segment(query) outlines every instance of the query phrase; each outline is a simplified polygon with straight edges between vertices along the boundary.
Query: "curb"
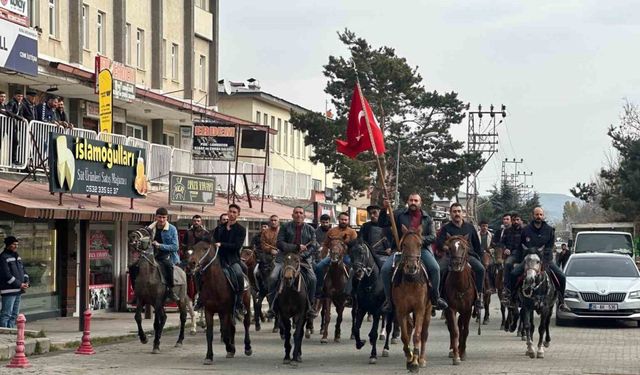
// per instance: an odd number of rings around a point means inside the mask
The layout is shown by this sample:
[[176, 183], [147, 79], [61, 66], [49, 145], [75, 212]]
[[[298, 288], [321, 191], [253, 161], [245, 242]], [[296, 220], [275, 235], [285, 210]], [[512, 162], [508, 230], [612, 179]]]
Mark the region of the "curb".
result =
[[[47, 353], [52, 349], [51, 341], [50, 338], [43, 337], [45, 338], [33, 338], [25, 339], [25, 354], [29, 356]], [[12, 358], [15, 354], [16, 344], [14, 343], [4, 345], [0, 345], [0, 361], [8, 360]]]

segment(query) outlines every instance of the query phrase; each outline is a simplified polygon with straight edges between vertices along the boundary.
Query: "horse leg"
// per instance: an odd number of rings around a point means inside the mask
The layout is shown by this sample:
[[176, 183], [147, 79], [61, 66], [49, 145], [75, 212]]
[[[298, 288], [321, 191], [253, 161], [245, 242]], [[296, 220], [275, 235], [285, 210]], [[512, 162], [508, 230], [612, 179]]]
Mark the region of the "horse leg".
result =
[[[369, 364], [375, 364], [377, 361], [377, 350], [378, 328], [380, 320], [380, 315], [376, 314], [372, 314], [373, 316], [373, 320], [371, 329], [369, 333], [369, 341], [372, 347], [371, 351], [370, 356]], [[363, 323], [361, 319], [360, 324]], [[359, 334], [359, 328], [358, 331]]]
[[385, 331], [386, 327], [386, 320], [387, 320], [385, 315], [382, 315], [380, 318], [381, 322], [381, 326], [380, 330], [379, 339], [381, 341], [385, 341], [386, 339]]
[[320, 343], [324, 344], [328, 343], [328, 328], [330, 323], [331, 307], [331, 298], [323, 298], [322, 317], [322, 322], [321, 327], [322, 337]]
[[234, 358], [236, 350], [234, 345], [235, 331], [235, 327], [233, 313], [234, 312], [230, 311], [225, 314], [223, 319], [221, 325], [224, 324], [223, 332], [223, 340], [225, 344], [225, 348], [227, 352], [226, 358]]
[[191, 335], [195, 335], [197, 331], [196, 330], [196, 313], [193, 307], [193, 301], [187, 297], [186, 302], [186, 308], [189, 315], [189, 317], [191, 324], [190, 333]]
[[[246, 312], [243, 320], [244, 330], [244, 353], [247, 357], [252, 355], [252, 351], [250, 335], [251, 319], [251, 311], [249, 307], [251, 300], [251, 295], [246, 292], [243, 296]], [[259, 316], [256, 318], [259, 323]]]
[[382, 357], [388, 357], [389, 355], [389, 344], [391, 336], [391, 332], [394, 319], [394, 312], [390, 312], [390, 313], [384, 315], [386, 335], [384, 347], [383, 348]]
[[356, 339], [355, 338], [354, 334], [353, 334], [355, 326], [356, 316], [357, 310], [358, 312], [357, 305], [357, 299], [355, 296], [353, 299], [353, 305], [351, 309], [351, 319], [352, 317], [351, 332], [352, 332], [350, 338], [352, 340]]
[[155, 307], [154, 322], [154, 340], [152, 354], [160, 354], [160, 342], [164, 325], [166, 321], [166, 315], [163, 304]]
[[254, 308], [255, 330], [257, 332], [261, 330], [261, 315], [262, 311], [261, 309], [263, 298], [263, 297], [259, 291], [256, 297], [255, 297], [253, 306]]
[[450, 352], [449, 356], [452, 360], [453, 365], [458, 365], [461, 363], [458, 346], [459, 336], [460, 332], [458, 326], [456, 312], [450, 308], [446, 309], [446, 320], [448, 328], [450, 335]]
[[484, 304], [484, 309], [485, 313], [482, 325], [486, 325], [489, 323], [490, 319], [490, 314], [489, 309], [491, 298], [491, 293], [485, 293]]
[[469, 327], [471, 318], [469, 314], [465, 313], [460, 315], [458, 319], [459, 335], [458, 348], [460, 354], [460, 358], [462, 361], [466, 360], [466, 343], [468, 338], [469, 332]]
[[355, 322], [354, 326], [352, 329], [352, 335], [354, 336], [355, 340], [356, 347], [359, 351], [365, 345], [365, 341], [361, 340], [360, 334], [360, 330], [364, 319], [365, 313], [362, 309], [359, 309], [356, 313]]
[[334, 342], [339, 343], [341, 338], [341, 325], [343, 318], [344, 305], [344, 301], [339, 302], [341, 303], [336, 304], [336, 311], [337, 315], [335, 328], [334, 333]]
[[306, 321], [305, 316], [300, 316], [296, 319], [293, 319], [296, 325], [294, 335], [294, 347], [293, 354], [292, 363], [296, 364], [302, 362], [302, 353], [301, 349], [304, 332], [304, 328]]
[[140, 341], [142, 344], [146, 344], [148, 341], [145, 333], [143, 329], [142, 328], [142, 316], [141, 314], [143, 306], [139, 303], [137, 303], [136, 308], [135, 316], [135, 320], [137, 324], [138, 330], [138, 334]]
[[422, 368], [426, 367], [427, 360], [426, 359], [426, 343], [428, 339], [428, 329], [430, 324], [432, 307], [426, 309], [424, 315], [423, 324], [422, 324], [420, 352], [419, 364]]
[[540, 315], [540, 323], [538, 329], [539, 338], [538, 342], [537, 351], [537, 358], [544, 358], [544, 354], [543, 341], [546, 328], [546, 311], [543, 311]]
[[391, 344], [395, 344], [398, 342], [398, 338], [400, 335], [400, 327], [398, 322], [395, 318], [393, 321], [393, 330], [392, 335]]
[[546, 316], [547, 318], [545, 323], [546, 329], [546, 337], [544, 343], [543, 342], [544, 347], [548, 348], [550, 345], [550, 343], [551, 339], [549, 330], [551, 318], [553, 312], [553, 308], [552, 307]]
[[418, 372], [420, 367], [420, 349], [422, 342], [422, 331], [424, 319], [424, 313], [423, 306], [414, 311], [414, 328], [412, 336], [412, 342], [413, 346], [412, 359], [411, 363], [408, 369], [412, 372]]
[[522, 308], [522, 311], [524, 311], [524, 314], [521, 319], [526, 337], [527, 349], [526, 354], [531, 358], [535, 358], [535, 352], [533, 349], [532, 337], [531, 332], [531, 321], [529, 315], [533, 313], [529, 308]]
[[500, 304], [501, 318], [501, 322], [500, 329], [502, 329], [506, 327], [506, 320], [505, 315], [506, 309], [503, 303]]
[[413, 354], [410, 348], [410, 339], [409, 324], [408, 320], [409, 318], [409, 314], [405, 312], [399, 312], [398, 314], [400, 326], [401, 334], [401, 338], [403, 345], [403, 351], [405, 355], [406, 361], [406, 367], [408, 371], [411, 367], [411, 365], [413, 358]]
[[187, 318], [187, 301], [186, 297], [185, 297], [180, 300], [178, 304], [180, 316], [180, 329], [178, 339], [175, 345], [175, 347], [181, 347], [184, 339], [184, 330]]
[[209, 365], [213, 364], [213, 352], [212, 348], [213, 336], [213, 314], [208, 311], [205, 311], [206, 331], [207, 351], [205, 359], [203, 363], [205, 365]]
[[285, 356], [283, 360], [283, 364], [290, 364], [291, 360], [290, 353], [291, 355], [291, 319], [285, 318], [280, 317], [280, 322], [284, 336], [284, 340]]

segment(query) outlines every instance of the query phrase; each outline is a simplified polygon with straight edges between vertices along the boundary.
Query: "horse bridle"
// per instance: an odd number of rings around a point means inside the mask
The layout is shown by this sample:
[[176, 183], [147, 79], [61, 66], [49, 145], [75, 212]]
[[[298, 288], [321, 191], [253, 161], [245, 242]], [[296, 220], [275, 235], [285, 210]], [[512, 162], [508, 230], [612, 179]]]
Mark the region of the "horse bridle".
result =
[[244, 258], [241, 256], [240, 258], [242, 262], [246, 263], [247, 260], [253, 255], [254, 251], [255, 250], [247, 248], [242, 250], [241, 249], [241, 253], [243, 252], [247, 252], [249, 254], [249, 258]]
[[[406, 237], [410, 236], [414, 236], [418, 237], [419, 240], [422, 241], [422, 239], [421, 235], [415, 232], [407, 232], [402, 238], [399, 243], [399, 248], [401, 251], [401, 255], [400, 264], [404, 265], [405, 262], [409, 260], [420, 260], [421, 256], [421, 254], [415, 255], [409, 255], [405, 254], [402, 247], [404, 243]], [[417, 273], [419, 269], [416, 269]]]
[[[155, 259], [155, 253], [153, 248], [150, 243], [145, 250], [140, 247], [140, 244], [144, 238], [148, 239], [150, 238], [150, 234], [146, 228], [141, 228], [131, 233], [136, 233], [141, 237], [133, 241], [130, 241], [130, 243], [134, 244], [134, 251], [139, 252], [141, 257], [155, 267], [159, 267]], [[148, 233], [146, 235], [141, 231], [143, 230]]]
[[368, 266], [362, 263], [358, 262], [358, 263], [354, 262], [353, 267], [354, 265], [354, 270], [358, 270], [359, 268], [363, 270], [366, 277], [370, 277], [373, 271], [373, 267], [371, 262], [372, 258], [371, 260], [372, 255], [370, 254], [371, 250], [370, 249], [367, 245], [363, 243], [359, 245], [363, 248], [365, 254], [366, 254], [364, 258], [367, 262]]
[[[453, 259], [458, 260], [459, 258], [464, 270], [464, 264], [465, 266], [468, 262], [469, 252], [467, 248], [467, 250], [463, 256], [457, 256], [450, 253], [449, 255], [452, 261]], [[456, 251], [457, 251], [460, 245], [461, 240], [457, 240], [454, 244]], [[450, 262], [448, 267], [450, 271], [455, 272], [462, 272], [453, 270], [453, 268], [451, 262]]]
[[[545, 282], [547, 278], [546, 271], [544, 270], [542, 261], [538, 255], [539, 261], [539, 269], [532, 267], [527, 267], [525, 261], [525, 269], [524, 271], [526, 276], [527, 271], [531, 270], [535, 270], [536, 274], [533, 279], [533, 283], [530, 289], [528, 287], [527, 289], [523, 288], [522, 291], [523, 296], [527, 298], [531, 298], [536, 290], [538, 290]], [[523, 287], [526, 281], [526, 277], [524, 282], [523, 280]], [[538, 281], [538, 278], [540, 275], [542, 276]], [[527, 294], [526, 290], [531, 290]]]

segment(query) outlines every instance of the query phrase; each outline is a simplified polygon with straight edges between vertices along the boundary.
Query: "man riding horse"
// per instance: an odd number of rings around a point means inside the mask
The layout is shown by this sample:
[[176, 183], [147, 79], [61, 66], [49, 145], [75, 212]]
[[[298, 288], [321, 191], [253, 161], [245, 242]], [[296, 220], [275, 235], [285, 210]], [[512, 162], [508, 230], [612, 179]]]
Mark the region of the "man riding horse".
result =
[[210, 235], [209, 231], [205, 228], [202, 222], [202, 217], [196, 214], [192, 218], [191, 225], [183, 237], [182, 246], [183, 251], [182, 255], [183, 259], [188, 258], [188, 250], [193, 249], [193, 246], [199, 242], [206, 241], [210, 241]]
[[[176, 227], [168, 222], [168, 212], [166, 208], [162, 207], [156, 210], [155, 217], [155, 221], [147, 227], [153, 240], [152, 245], [155, 250], [155, 258], [160, 266], [166, 288], [165, 299], [169, 299], [175, 301], [179, 299], [173, 291], [174, 281], [173, 270], [174, 266], [180, 262], [178, 254], [179, 245], [178, 244], [178, 233]], [[132, 285], [135, 285], [135, 280], [138, 273], [139, 267], [137, 263], [130, 265], [129, 272]]]
[[504, 288], [502, 299], [507, 305], [513, 305], [514, 300], [512, 296], [515, 291], [514, 289], [515, 281], [511, 273], [515, 263], [521, 263], [524, 258], [521, 251], [522, 233], [522, 221], [520, 217], [516, 212], [510, 215], [511, 220], [510, 225], [504, 232], [502, 240], [502, 243], [504, 247], [504, 255], [508, 256], [505, 261], [503, 278]]
[[[450, 207], [450, 213], [451, 221], [444, 225], [439, 233], [436, 243], [437, 247], [442, 249], [448, 237], [455, 236], [468, 236], [472, 251], [469, 252], [468, 262], [472, 269], [475, 275], [475, 284], [478, 295], [474, 305], [477, 311], [483, 310], [483, 292], [484, 276], [485, 270], [481, 262], [484, 251], [481, 246], [478, 234], [473, 225], [463, 220], [462, 215], [462, 207], [460, 203], [453, 203]], [[449, 260], [444, 256], [446, 264], [441, 273], [441, 283], [443, 286], [449, 267]]]
[[[440, 284], [440, 268], [433, 254], [429, 249], [429, 245], [435, 240], [435, 231], [433, 221], [426, 211], [421, 209], [421, 196], [417, 193], [413, 193], [409, 195], [407, 202], [408, 208], [401, 209], [394, 212], [398, 232], [398, 238], [402, 237], [400, 230], [403, 225], [410, 230], [414, 230], [418, 228], [422, 228], [422, 239], [421, 260], [427, 271], [428, 276], [431, 282], [432, 288], [430, 295], [432, 302], [436, 309], [444, 309], [448, 307], [446, 301], [440, 297], [439, 282]], [[392, 311], [391, 294], [391, 283], [394, 261], [395, 256], [390, 256], [383, 265], [381, 271], [385, 294], [385, 302], [383, 306], [383, 312], [387, 313]], [[385, 199], [384, 204], [384, 210], [381, 211], [379, 219], [379, 226], [383, 228], [387, 228], [391, 226], [391, 221], [388, 215], [389, 202]], [[400, 251], [395, 243], [393, 245], [397, 252]]]
[[371, 219], [371, 220], [363, 224], [361, 228], [358, 236], [370, 249], [379, 268], [384, 264], [391, 253], [391, 245], [386, 233], [386, 228], [381, 227], [379, 220], [381, 209], [378, 205], [371, 205], [367, 207], [367, 211]]
[[305, 215], [304, 208], [300, 206], [296, 206], [293, 210], [292, 217], [293, 220], [281, 226], [277, 238], [277, 247], [279, 251], [275, 263], [270, 279], [269, 294], [269, 300], [273, 301], [276, 295], [282, 269], [283, 257], [285, 253], [299, 253], [303, 259], [301, 263], [301, 272], [306, 285], [307, 294], [309, 306], [308, 315], [309, 318], [313, 318], [317, 315], [314, 309], [316, 285], [317, 280], [312, 269], [310, 256], [316, 242], [314, 228], [304, 222]]
[[[279, 219], [277, 215], [271, 215], [269, 219], [268, 229], [262, 231], [260, 235], [260, 247], [256, 251], [256, 257], [258, 265], [253, 272], [260, 292], [263, 296], [267, 294], [269, 274], [265, 275], [268, 277], [262, 277], [263, 273], [260, 270], [267, 270], [271, 271], [274, 259], [279, 253], [277, 246], [277, 239], [280, 227]], [[269, 300], [269, 306], [271, 306], [271, 300]], [[269, 310], [270, 314], [272, 313], [270, 308]]]
[[[512, 282], [520, 277], [524, 271], [524, 265], [522, 264], [525, 254], [523, 249], [542, 248], [542, 259], [544, 269], [551, 272], [557, 281], [558, 287], [558, 308], [564, 311], [569, 311], [564, 302], [564, 296], [566, 284], [566, 278], [563, 272], [553, 261], [553, 254], [555, 243], [555, 229], [546, 223], [544, 214], [544, 210], [540, 207], [536, 207], [533, 211], [533, 221], [522, 230], [521, 239], [521, 245], [517, 250], [515, 254], [515, 261], [519, 263], [514, 267], [512, 274], [513, 277]], [[514, 282], [514, 289], [518, 289]]]
[[326, 238], [328, 232], [332, 227], [331, 222], [331, 217], [327, 214], [322, 214], [320, 217], [320, 223], [315, 231], [316, 239], [317, 243], [321, 246], [315, 250], [314, 259], [318, 263], [320, 260], [320, 254], [322, 251], [322, 245]]

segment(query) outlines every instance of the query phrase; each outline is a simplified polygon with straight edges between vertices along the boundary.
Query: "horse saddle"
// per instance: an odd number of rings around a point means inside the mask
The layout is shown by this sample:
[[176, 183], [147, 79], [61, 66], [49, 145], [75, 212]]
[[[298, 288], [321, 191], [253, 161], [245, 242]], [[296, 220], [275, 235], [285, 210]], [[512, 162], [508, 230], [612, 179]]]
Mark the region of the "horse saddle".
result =
[[234, 291], [238, 291], [241, 287], [243, 291], [244, 291], [248, 290], [250, 285], [248, 277], [243, 272], [243, 286], [238, 285], [237, 278], [233, 275], [231, 271], [228, 267], [224, 267], [223, 272], [227, 281]]
[[[173, 268], [173, 272], [174, 286], [179, 286], [186, 285], [187, 283], [187, 279], [186, 274], [184, 270], [178, 266], [174, 265]], [[164, 285], [166, 282], [165, 277], [163, 272], [160, 272], [160, 276]]]

